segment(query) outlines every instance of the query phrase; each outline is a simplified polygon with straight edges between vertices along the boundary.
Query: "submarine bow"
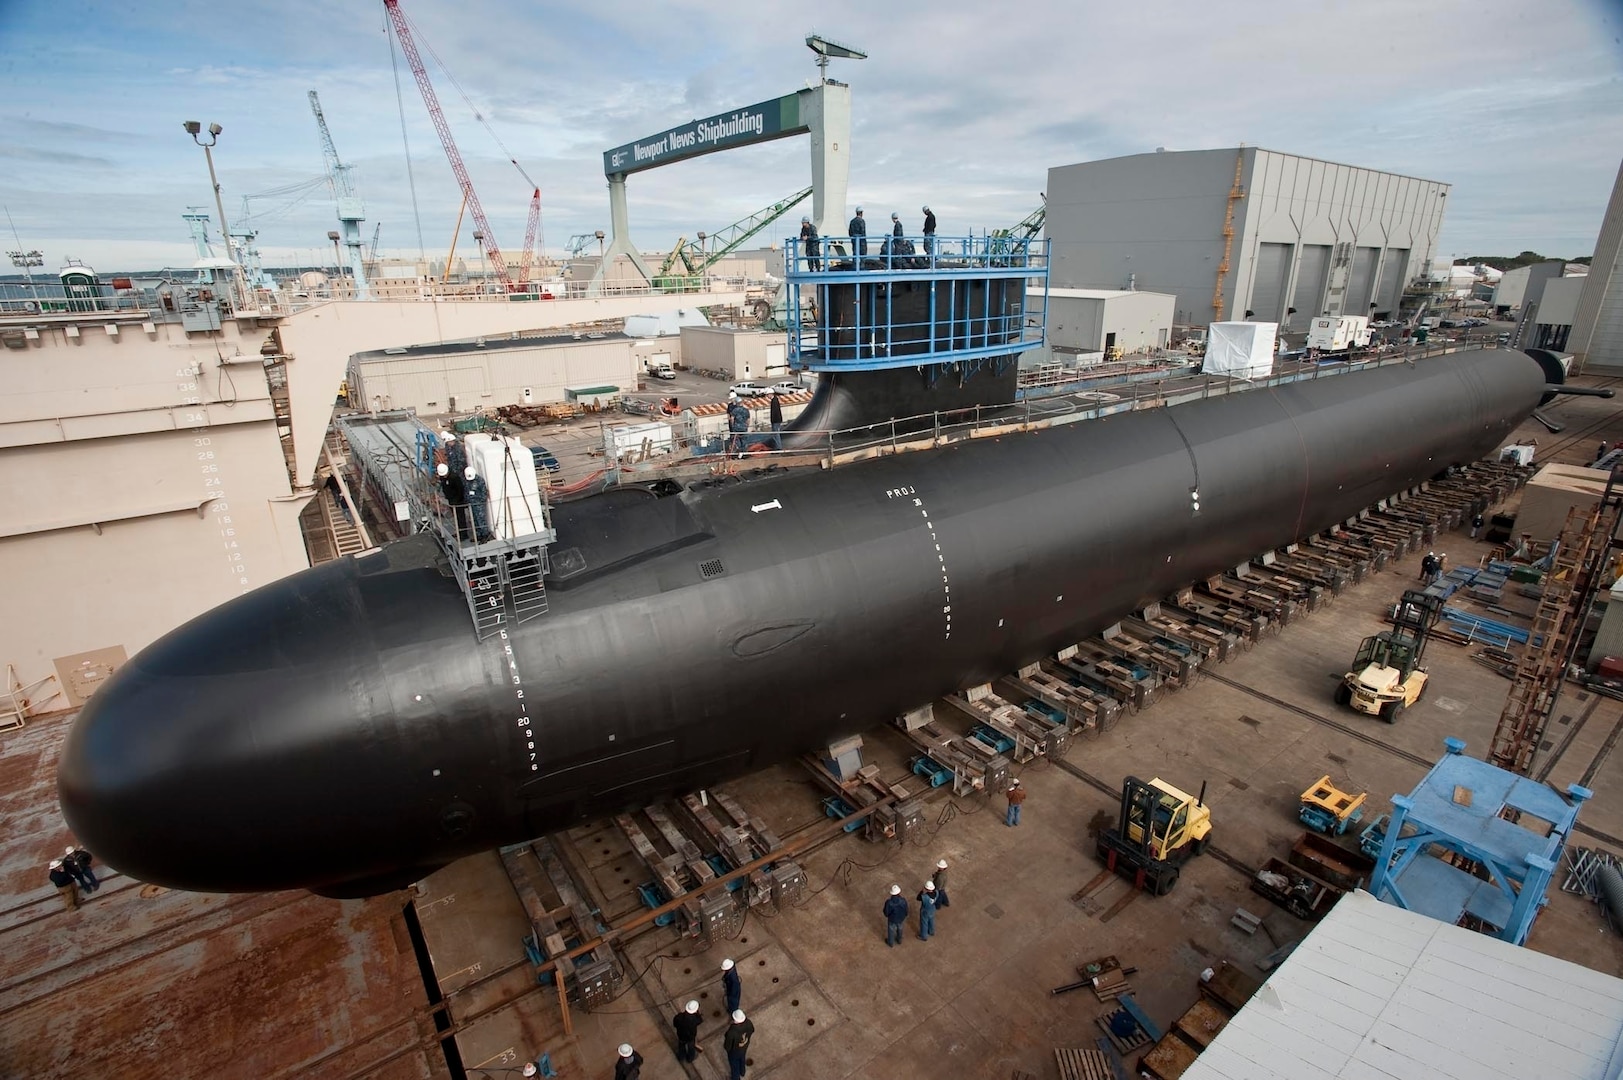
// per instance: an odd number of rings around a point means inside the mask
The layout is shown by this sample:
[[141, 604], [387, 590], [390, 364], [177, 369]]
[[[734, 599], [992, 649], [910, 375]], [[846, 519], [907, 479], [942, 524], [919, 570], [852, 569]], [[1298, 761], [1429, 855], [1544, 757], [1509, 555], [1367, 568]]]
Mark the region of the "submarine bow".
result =
[[809, 472], [694, 485], [676, 494], [632, 488], [556, 506], [547, 614], [478, 642], [463, 598], [433, 539], [417, 537], [294, 575], [209, 611], [141, 651], [90, 700], [69, 731], [58, 774], [68, 825], [109, 865], [154, 883], [208, 892], [304, 888], [350, 896], [400, 886], [460, 856], [701, 788], [816, 747], [1040, 658], [1189, 583], [1342, 521], [1377, 500], [1493, 450], [1539, 402], [1545, 378], [1525, 354], [1490, 349], [1326, 377]]

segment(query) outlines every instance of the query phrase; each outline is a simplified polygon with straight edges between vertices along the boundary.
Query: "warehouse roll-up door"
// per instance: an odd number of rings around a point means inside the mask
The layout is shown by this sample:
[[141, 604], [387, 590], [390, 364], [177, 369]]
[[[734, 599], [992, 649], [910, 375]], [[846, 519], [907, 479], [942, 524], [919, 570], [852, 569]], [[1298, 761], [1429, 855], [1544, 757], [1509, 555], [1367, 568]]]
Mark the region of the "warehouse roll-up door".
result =
[[1292, 245], [1262, 242], [1259, 246], [1253, 278], [1250, 302], [1235, 313], [1235, 317], [1242, 317], [1245, 310], [1252, 310], [1257, 321], [1281, 322], [1284, 311], [1282, 302]]
[[1370, 247], [1359, 247], [1355, 251], [1352, 263], [1343, 314], [1350, 315], [1369, 316], [1374, 272], [1379, 249]]
[[1386, 254], [1380, 278], [1380, 284], [1375, 299], [1377, 306], [1376, 312], [1385, 312], [1395, 315], [1398, 311], [1404, 286], [1409, 256], [1408, 249], [1389, 249]]
[[1296, 308], [1296, 314], [1288, 319], [1288, 326], [1294, 330], [1304, 329], [1309, 325], [1312, 318], [1319, 315], [1330, 262], [1331, 248], [1327, 245], [1303, 245], [1298, 264], [1296, 282], [1290, 306]]

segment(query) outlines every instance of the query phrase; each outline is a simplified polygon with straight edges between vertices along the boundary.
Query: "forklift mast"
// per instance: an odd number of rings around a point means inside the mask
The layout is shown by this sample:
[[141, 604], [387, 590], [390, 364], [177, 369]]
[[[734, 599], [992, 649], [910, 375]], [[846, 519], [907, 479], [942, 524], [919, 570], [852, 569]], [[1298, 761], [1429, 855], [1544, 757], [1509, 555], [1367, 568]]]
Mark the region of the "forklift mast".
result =
[[[1160, 792], [1150, 784], [1130, 775], [1123, 783], [1118, 831], [1123, 843], [1152, 858], [1155, 838], [1155, 824]], [[1134, 824], [1140, 827], [1140, 836], [1135, 840], [1131, 831]]]
[[1421, 659], [1431, 631], [1439, 619], [1443, 603], [1442, 598], [1420, 590], [1406, 590], [1397, 606], [1392, 618], [1394, 637], [1400, 636], [1408, 638], [1411, 643], [1410, 665], [1418, 665]]

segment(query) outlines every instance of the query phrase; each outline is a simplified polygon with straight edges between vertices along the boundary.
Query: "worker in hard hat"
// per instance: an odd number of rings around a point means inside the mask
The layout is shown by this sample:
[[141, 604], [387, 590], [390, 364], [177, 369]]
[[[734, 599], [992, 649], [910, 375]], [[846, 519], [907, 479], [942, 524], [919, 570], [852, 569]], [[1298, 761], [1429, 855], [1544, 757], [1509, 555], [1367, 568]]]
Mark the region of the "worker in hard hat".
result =
[[820, 250], [820, 240], [818, 231], [809, 216], [802, 216], [800, 236], [809, 270], [816, 272], [821, 269]]
[[487, 482], [471, 466], [464, 469], [464, 488], [471, 516], [470, 523], [473, 537], [482, 544], [493, 539], [493, 534], [490, 528], [488, 500], [489, 494]]
[[1006, 825], [1014, 828], [1020, 824], [1021, 809], [1026, 798], [1026, 792], [1021, 786], [1019, 778], [1014, 778], [1011, 783], [1006, 793], [1007, 804]]
[[728, 1059], [730, 1069], [729, 1080], [741, 1080], [745, 1077], [748, 1060], [748, 1050], [754, 1031], [753, 1024], [742, 1010], [736, 1009], [731, 1012], [731, 1022], [724, 1037], [724, 1046]]
[[49, 878], [52, 885], [56, 887], [63, 899], [66, 910], [75, 910], [79, 904], [78, 891], [74, 875], [65, 867], [64, 860], [56, 859], [49, 863]]
[[641, 1067], [643, 1059], [628, 1042], [618, 1046], [618, 1056], [615, 1067], [614, 1080], [639, 1080]]
[[848, 224], [848, 231], [853, 241], [854, 253], [858, 261], [857, 269], [861, 269], [860, 261], [866, 254], [866, 245], [867, 225], [862, 207], [858, 206], [855, 211], [855, 215]]
[[460, 475], [467, 466], [465, 448], [453, 432], [445, 432], [444, 437], [444, 446], [447, 464], [453, 474]]
[[902, 897], [900, 886], [893, 883], [882, 909], [887, 926], [887, 947], [893, 947], [901, 943], [903, 929], [909, 910], [908, 902]]
[[731, 958], [723, 959], [722, 965], [725, 1006], [729, 1012], [738, 1009], [741, 1004], [741, 979]]
[[86, 894], [99, 890], [99, 882], [91, 867], [92, 856], [89, 852], [70, 844], [65, 849], [63, 860], [64, 866], [74, 877]]
[[937, 895], [937, 907], [942, 908], [950, 906], [947, 889], [948, 862], [943, 858], [938, 861], [933, 877]]
[[677, 1034], [677, 1055], [679, 1062], [692, 1063], [703, 1048], [697, 1044], [696, 1039], [703, 1019], [700, 1013], [699, 1003], [695, 1000], [690, 1000], [681, 1012], [676, 1014], [672, 1022]]
[[919, 940], [928, 940], [935, 930], [935, 916], [938, 897], [934, 880], [928, 880], [917, 896], [920, 905], [919, 924]]
[[926, 255], [933, 256], [935, 251], [936, 218], [931, 209], [928, 205], [923, 205], [922, 210], [924, 215], [923, 228], [924, 247]]

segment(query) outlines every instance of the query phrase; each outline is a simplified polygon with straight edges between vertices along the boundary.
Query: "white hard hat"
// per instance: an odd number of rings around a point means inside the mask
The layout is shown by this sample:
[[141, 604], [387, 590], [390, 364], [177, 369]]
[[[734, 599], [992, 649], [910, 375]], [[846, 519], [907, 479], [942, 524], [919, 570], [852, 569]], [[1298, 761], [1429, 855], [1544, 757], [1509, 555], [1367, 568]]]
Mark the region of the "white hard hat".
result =
[[1020, 785], [1020, 781], [1017, 777], [1011, 781], [1011, 787]]
[[810, 220], [809, 216], [802, 216], [802, 223], [810, 223], [811, 218]]
[[948, 869], [948, 863], [944, 858], [939, 860], [938, 859], [937, 868], [942, 869]]
[[685, 1011], [690, 1014], [696, 1014], [699, 1010], [699, 1004], [697, 1000], [690, 1000], [685, 1007]]
[[890, 888], [890, 894], [894, 896], [895, 895], [899, 895], [901, 891], [899, 885], [893, 884]]
[[730, 958], [728, 958], [723, 960], [721, 967], [723, 971], [733, 970], [734, 966], [734, 961]]
[[728, 397], [728, 401], [737, 401], [739, 396], [736, 392], [730, 391]]
[[634, 1050], [631, 1044], [628, 1043], [619, 1045], [618, 1050], [619, 1056], [623, 1058], [629, 1058], [633, 1056]]
[[742, 1023], [746, 1020], [746, 1015], [743, 1010], [737, 1009], [731, 1013], [733, 1023]]
[[533, 1077], [539, 1074], [536, 1065], [532, 1062], [526, 1062], [521, 1071], [521, 1075], [527, 1077]]
[[858, 215], [863, 213], [863, 207], [858, 206], [855, 211]]
[[71, 844], [65, 848], [65, 854], [70, 856], [74, 853], [75, 849]]
[[473, 467], [469, 466], [464, 469], [463, 474], [465, 480], [473, 480], [477, 475]]
[[445, 477], [449, 475], [448, 465], [444, 463], [441, 463], [436, 466], [436, 474], [440, 477]]
[[899, 215], [897, 212], [893, 212], [891, 216], [894, 220], [899, 220]]
[[60, 859], [55, 859], [50, 864], [50, 869], [60, 869], [63, 865], [63, 861]]
[[927, 213], [931, 211], [928, 205], [924, 205], [921, 209], [922, 211]]
[[928, 880], [925, 884], [924, 889], [927, 891], [934, 891], [936, 887], [934, 880]]
[[443, 433], [443, 440], [446, 442], [451, 442], [455, 441], [456, 437], [455, 433], [447, 431], [448, 432]]

